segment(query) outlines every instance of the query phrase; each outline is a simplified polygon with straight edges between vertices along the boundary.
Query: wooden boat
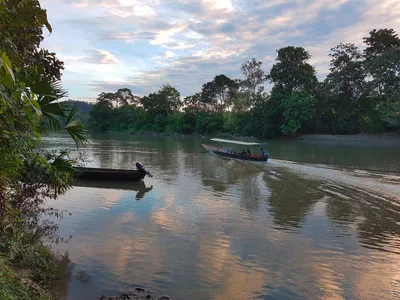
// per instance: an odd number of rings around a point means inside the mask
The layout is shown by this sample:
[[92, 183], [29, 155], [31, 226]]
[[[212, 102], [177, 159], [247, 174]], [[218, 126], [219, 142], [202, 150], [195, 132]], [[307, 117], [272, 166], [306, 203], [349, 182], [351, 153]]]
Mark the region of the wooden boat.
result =
[[[230, 149], [226, 149], [210, 145], [203, 144], [203, 147], [209, 152], [223, 158], [234, 159], [243, 161], [256, 162], [266, 162], [269, 158], [269, 154], [264, 151], [264, 155], [260, 155], [250, 154], [246, 152], [244, 153], [240, 151], [234, 151]], [[213, 141], [223, 143], [227, 143], [237, 145], [246, 146], [247, 148], [256, 146], [259, 147], [260, 145], [259, 143], [241, 142], [243, 141], [230, 140], [214, 138], [210, 140]]]
[[74, 167], [77, 172], [77, 178], [84, 180], [98, 180], [131, 181], [139, 181], [145, 178], [147, 174], [150, 178], [152, 175], [147, 171], [144, 168], [140, 163], [136, 163], [137, 170], [117, 169], [94, 168], [82, 167]]

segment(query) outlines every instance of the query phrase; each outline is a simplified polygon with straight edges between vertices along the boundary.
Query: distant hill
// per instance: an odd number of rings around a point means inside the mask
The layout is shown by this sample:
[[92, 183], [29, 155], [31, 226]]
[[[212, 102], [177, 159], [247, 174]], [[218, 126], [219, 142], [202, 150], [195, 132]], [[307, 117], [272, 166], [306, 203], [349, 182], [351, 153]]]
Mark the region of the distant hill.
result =
[[89, 114], [93, 106], [93, 104], [88, 102], [70, 99], [66, 102], [77, 109], [77, 113], [75, 115], [76, 119], [79, 119], [83, 124], [87, 125], [89, 118]]

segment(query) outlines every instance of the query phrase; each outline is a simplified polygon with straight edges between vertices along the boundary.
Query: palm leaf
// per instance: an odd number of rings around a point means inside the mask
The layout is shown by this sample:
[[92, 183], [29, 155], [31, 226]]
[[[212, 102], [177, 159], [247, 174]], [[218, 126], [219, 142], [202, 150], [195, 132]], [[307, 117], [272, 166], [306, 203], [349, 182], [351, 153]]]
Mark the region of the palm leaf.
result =
[[88, 138], [86, 129], [85, 129], [83, 124], [78, 121], [80, 120], [74, 120], [72, 119], [77, 111], [78, 110], [74, 109], [70, 111], [70, 112], [67, 119], [66, 124], [64, 128], [70, 135], [74, 141], [77, 147], [80, 148], [86, 147], [89, 143], [89, 138]]

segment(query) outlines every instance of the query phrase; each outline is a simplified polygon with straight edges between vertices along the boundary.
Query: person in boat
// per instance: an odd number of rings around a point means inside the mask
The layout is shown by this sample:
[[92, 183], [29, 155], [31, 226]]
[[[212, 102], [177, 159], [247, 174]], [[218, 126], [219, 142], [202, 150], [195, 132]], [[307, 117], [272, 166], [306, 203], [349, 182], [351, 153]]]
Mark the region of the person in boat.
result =
[[262, 156], [266, 157], [267, 156], [268, 156], [267, 152], [262, 148], [261, 149]]
[[246, 155], [246, 152], [244, 148], [241, 153], [241, 155]]
[[251, 152], [249, 148], [247, 148], [247, 155], [250, 156], [251, 156]]

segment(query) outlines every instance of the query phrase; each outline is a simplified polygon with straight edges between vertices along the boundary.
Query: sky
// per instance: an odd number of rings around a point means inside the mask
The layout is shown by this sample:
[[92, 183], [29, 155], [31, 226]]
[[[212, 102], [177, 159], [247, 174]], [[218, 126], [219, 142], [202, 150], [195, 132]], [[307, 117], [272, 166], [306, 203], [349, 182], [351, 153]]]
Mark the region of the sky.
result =
[[263, 62], [263, 69], [268, 73], [276, 57], [276, 50], [289, 45], [305, 47], [312, 56], [310, 63], [317, 69], [319, 79], [323, 79], [329, 70], [329, 50], [341, 42], [351, 42], [363, 48], [362, 40], [372, 29], [392, 28], [400, 33], [400, 0], [196, 0], [40, 0], [41, 6], [46, 9], [53, 33], [46, 32], [42, 47], [57, 53], [58, 58], [65, 62], [62, 83], [68, 91], [68, 98], [93, 102], [101, 92], [115, 92], [120, 88], [130, 88], [134, 94], [141, 96], [155, 91], [165, 84], [172, 84], [184, 97], [200, 91], [203, 84], [219, 74], [224, 74], [233, 78], [241, 78], [240, 65], [254, 57]]

